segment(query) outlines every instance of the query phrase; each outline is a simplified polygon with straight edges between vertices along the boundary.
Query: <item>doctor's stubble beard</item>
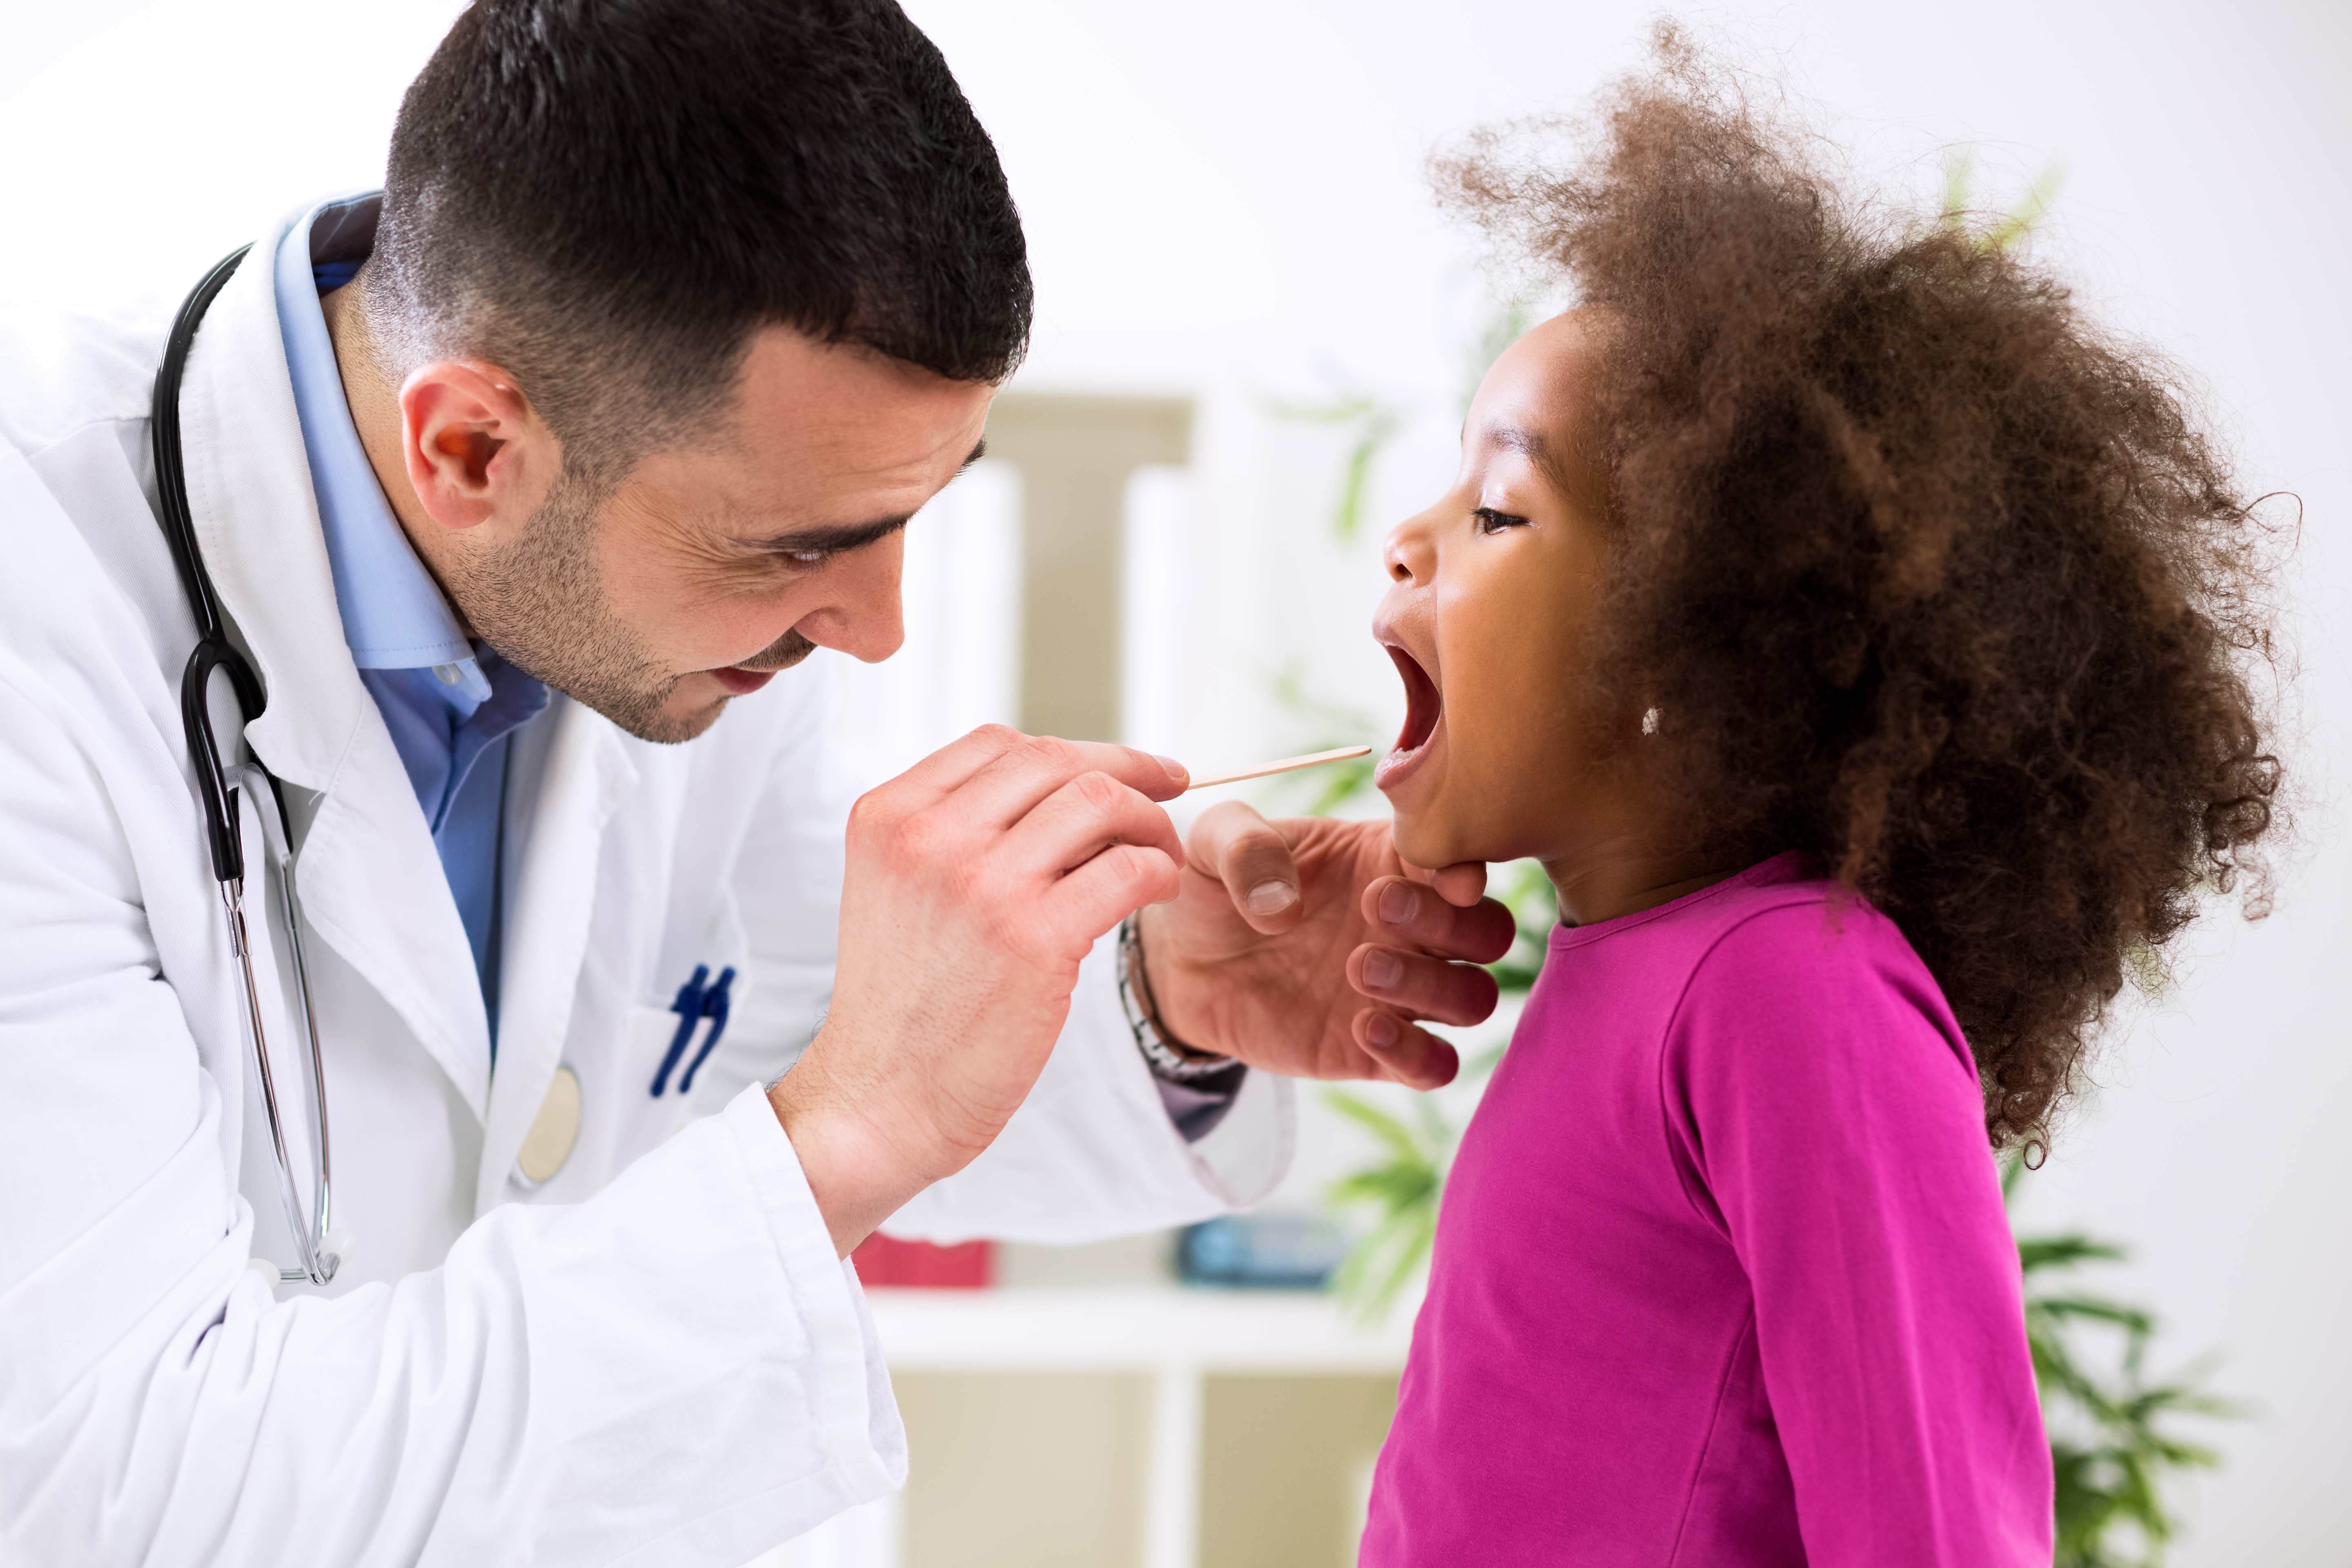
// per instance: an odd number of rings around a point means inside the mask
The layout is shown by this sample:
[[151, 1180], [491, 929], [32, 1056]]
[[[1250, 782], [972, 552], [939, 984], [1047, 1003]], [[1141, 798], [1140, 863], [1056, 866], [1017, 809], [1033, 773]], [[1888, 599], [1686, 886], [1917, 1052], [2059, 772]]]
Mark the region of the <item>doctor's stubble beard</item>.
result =
[[[470, 561], [450, 574], [449, 590], [474, 629], [507, 662], [604, 716], [634, 736], [662, 744], [693, 740], [716, 721], [728, 699], [680, 716], [663, 710], [682, 677], [663, 668], [634, 629], [612, 614], [604, 592], [596, 542], [602, 503], [609, 492], [560, 474], [511, 550], [486, 560]], [[817, 646], [793, 629], [738, 668], [784, 670], [806, 658]]]

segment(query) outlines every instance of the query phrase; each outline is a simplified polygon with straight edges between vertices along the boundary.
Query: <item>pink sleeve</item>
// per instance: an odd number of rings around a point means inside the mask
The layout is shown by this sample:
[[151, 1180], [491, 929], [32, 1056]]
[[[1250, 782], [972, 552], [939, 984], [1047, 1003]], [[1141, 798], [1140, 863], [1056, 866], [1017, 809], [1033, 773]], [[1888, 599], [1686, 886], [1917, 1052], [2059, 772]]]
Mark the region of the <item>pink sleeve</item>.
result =
[[1757, 1342], [1766, 1391], [1792, 1481], [1811, 1568], [2048, 1566], [2052, 1552], [2052, 1473], [2023, 1330], [2019, 1267], [1983, 1129], [1976, 1074], [1934, 982], [1893, 925], [1870, 909], [1849, 906], [1832, 927], [1819, 902], [1767, 909], [1727, 932], [1697, 967], [1666, 1042], [1662, 1089], [1689, 1200], [1727, 1235], [1753, 1288]]

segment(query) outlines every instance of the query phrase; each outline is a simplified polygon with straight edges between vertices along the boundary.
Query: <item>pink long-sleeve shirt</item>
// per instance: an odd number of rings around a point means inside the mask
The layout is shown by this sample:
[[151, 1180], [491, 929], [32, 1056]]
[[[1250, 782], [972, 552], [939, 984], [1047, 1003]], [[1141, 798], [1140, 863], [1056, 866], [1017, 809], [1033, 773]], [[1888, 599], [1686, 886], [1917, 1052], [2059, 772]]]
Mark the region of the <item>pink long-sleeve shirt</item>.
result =
[[2018, 1259], [2003, 1212], [1969, 1053], [1936, 984], [1893, 922], [1785, 857], [1639, 915], [1552, 932], [1548, 961], [1513, 1042], [1465, 1135], [1444, 1196], [1430, 1285], [1376, 1477], [1360, 1562], [1370, 1568], [1515, 1564], [1983, 1568], [2051, 1562], [2053, 1479], [2023, 1328]]

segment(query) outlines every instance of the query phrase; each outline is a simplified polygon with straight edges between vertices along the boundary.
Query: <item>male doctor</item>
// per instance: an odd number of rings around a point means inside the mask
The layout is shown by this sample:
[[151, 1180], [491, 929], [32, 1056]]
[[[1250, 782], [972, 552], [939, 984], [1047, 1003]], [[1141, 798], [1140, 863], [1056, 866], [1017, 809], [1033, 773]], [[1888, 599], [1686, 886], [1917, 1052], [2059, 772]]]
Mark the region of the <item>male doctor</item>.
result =
[[[1220, 807], [1181, 845], [1159, 803], [1184, 787], [1181, 765], [1125, 749], [980, 731], [860, 799], [828, 751], [820, 647], [874, 661], [898, 647], [901, 527], [979, 451], [992, 395], [1024, 344], [1032, 300], [1022, 235], [992, 147], [935, 50], [887, 0], [482, 0], [462, 16], [403, 102], [383, 194], [306, 206], [253, 247], [203, 320], [177, 402], [194, 529], [228, 623], [267, 689], [266, 709], [241, 727], [216, 681], [215, 728], [283, 783], [293, 822], [300, 942], [323, 1044], [338, 1264], [325, 1286], [278, 1279], [298, 1256], [176, 694], [197, 628], [159, 527], [149, 412], [168, 311], [102, 321], [12, 316], [0, 333], [0, 1562], [10, 1563], [734, 1563], [902, 1479], [904, 1443], [848, 1253], [869, 1232], [1075, 1241], [1195, 1219], [1264, 1194], [1287, 1157], [1282, 1074], [1443, 1082], [1454, 1061], [1413, 1020], [1483, 1017], [1509, 922], [1468, 868], [1405, 874], [1380, 826], [1282, 823]], [[247, 895], [259, 999], [296, 1184], [308, 1192], [318, 1149], [284, 902], [255, 874]], [[247, 787], [239, 820], [257, 865], [266, 838]]]

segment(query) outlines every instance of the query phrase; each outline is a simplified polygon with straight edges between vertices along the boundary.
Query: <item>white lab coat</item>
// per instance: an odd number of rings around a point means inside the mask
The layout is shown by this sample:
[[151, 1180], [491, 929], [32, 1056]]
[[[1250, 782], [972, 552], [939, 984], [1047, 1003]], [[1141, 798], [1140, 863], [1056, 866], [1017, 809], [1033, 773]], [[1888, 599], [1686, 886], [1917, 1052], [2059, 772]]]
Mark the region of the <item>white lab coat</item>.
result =
[[[904, 1438], [856, 1276], [835, 1258], [789, 1144], [760, 1091], [811, 1037], [829, 993], [848, 784], [825, 740], [828, 683], [819, 661], [781, 678], [686, 746], [646, 745], [562, 697], [526, 732], [514, 815], [496, 1072], [467, 941], [411, 785], [343, 644], [264, 259], [257, 253], [212, 307], [188, 366], [182, 405], [193, 515], [217, 591], [270, 696], [244, 739], [288, 786], [299, 831], [305, 942], [327, 1052], [338, 1224], [358, 1238], [354, 1258], [329, 1289], [266, 1284], [247, 1258], [291, 1261], [222, 911], [206, 859], [176, 692], [195, 633], [154, 517], [148, 403], [172, 300], [109, 321], [15, 314], [0, 321], [0, 1563], [732, 1564], [902, 1481]], [[1072, 1242], [1195, 1219], [1264, 1194], [1289, 1156], [1286, 1089], [1259, 1074], [1210, 1139], [1183, 1143], [1127, 1036], [1099, 947], [1045, 1077], [993, 1150], [902, 1212], [895, 1234]], [[647, 1088], [675, 1024], [670, 994], [697, 962], [739, 968], [734, 1017], [688, 1104]], [[561, 1063], [583, 1085], [583, 1126], [567, 1165], [537, 1191], [518, 1180], [516, 1152]], [[289, 1007], [264, 981], [296, 1172], [309, 1180], [308, 1106]], [[286, 973], [275, 903], [252, 921], [265, 973]]]

